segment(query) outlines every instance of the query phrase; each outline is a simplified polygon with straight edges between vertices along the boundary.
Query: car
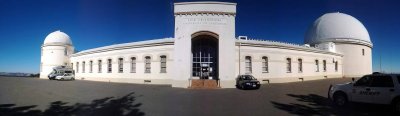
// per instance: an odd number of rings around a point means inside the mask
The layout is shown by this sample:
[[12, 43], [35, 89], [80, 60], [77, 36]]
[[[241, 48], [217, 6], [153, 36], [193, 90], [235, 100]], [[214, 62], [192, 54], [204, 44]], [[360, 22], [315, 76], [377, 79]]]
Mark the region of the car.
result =
[[58, 80], [75, 80], [75, 78], [73, 74], [69, 73], [64, 73], [64, 74], [60, 76], [56, 76], [55, 79]]
[[328, 98], [332, 100], [336, 106], [345, 106], [349, 102], [355, 102], [375, 104], [381, 104], [392, 105], [395, 111], [399, 113], [400, 111], [400, 74], [392, 74], [374, 73], [369, 75], [366, 75], [354, 82], [354, 78], [352, 78], [353, 82], [350, 82], [343, 84], [332, 85], [329, 87]]
[[240, 89], [259, 89], [261, 85], [259, 81], [251, 75], [239, 75], [237, 79], [236, 80], [236, 86]]
[[62, 73], [52, 73], [48, 75], [49, 80], [55, 80], [56, 76], [62, 76]]

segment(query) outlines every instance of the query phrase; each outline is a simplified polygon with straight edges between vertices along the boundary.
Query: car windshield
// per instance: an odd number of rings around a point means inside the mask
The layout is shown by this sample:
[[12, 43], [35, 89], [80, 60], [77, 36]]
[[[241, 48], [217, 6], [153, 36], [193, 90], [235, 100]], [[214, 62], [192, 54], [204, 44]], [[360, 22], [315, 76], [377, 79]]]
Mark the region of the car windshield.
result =
[[252, 76], [250, 75], [247, 75], [243, 76], [243, 79], [246, 80], [254, 80], [256, 79]]

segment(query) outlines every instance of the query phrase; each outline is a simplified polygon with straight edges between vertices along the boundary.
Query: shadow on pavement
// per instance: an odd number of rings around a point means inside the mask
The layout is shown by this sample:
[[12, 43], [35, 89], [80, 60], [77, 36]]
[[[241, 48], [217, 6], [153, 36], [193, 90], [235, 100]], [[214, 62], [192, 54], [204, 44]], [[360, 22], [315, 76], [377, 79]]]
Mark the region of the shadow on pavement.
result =
[[143, 104], [139, 103], [134, 103], [135, 99], [132, 92], [120, 98], [107, 97], [105, 98], [93, 100], [90, 104], [85, 104], [77, 103], [73, 105], [67, 105], [67, 102], [57, 101], [51, 103], [48, 109], [43, 111], [39, 110], [33, 110], [37, 105], [27, 106], [15, 106], [15, 104], [0, 104], [0, 116], [69, 116], [73, 115], [84, 116], [144, 116], [145, 114], [138, 109]]
[[362, 115], [366, 116], [371, 115], [396, 115], [395, 113], [389, 105], [374, 105], [370, 104], [352, 103], [345, 107], [337, 107], [333, 105], [333, 104], [328, 98], [321, 96], [313, 94], [305, 95], [301, 95], [287, 94], [287, 96], [295, 98], [295, 99], [300, 102], [296, 103], [290, 103], [288, 104], [271, 101], [275, 108], [289, 112], [290, 114], [303, 115]]

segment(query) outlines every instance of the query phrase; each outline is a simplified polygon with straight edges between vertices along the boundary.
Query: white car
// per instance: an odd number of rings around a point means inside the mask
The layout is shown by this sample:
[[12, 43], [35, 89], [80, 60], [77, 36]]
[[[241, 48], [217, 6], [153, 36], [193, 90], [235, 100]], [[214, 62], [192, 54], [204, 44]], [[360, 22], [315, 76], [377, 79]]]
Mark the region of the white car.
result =
[[[355, 82], [350, 82], [345, 84], [331, 85], [329, 89], [328, 96], [337, 106], [343, 106], [350, 102], [372, 103], [373, 104], [382, 104], [393, 105], [395, 111], [400, 112], [400, 74], [389, 74], [376, 73], [364, 76]], [[354, 81], [354, 77], [353, 80]]]
[[55, 79], [58, 80], [75, 80], [74, 75], [69, 73], [64, 73], [64, 74], [60, 76], [56, 76]]

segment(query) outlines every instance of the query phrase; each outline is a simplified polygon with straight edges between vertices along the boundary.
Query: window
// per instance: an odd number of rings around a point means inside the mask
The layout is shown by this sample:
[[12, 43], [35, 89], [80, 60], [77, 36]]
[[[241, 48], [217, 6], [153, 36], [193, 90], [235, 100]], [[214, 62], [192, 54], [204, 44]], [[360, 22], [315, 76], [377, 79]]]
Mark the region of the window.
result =
[[102, 71], [102, 60], [98, 60], [98, 73], [101, 73]]
[[118, 61], [118, 71], [119, 73], [123, 73], [123, 58], [119, 58]]
[[336, 61], [335, 64], [335, 70], [337, 73], [338, 69], [338, 61]]
[[64, 51], [64, 55], [67, 56], [67, 48], [65, 48]]
[[73, 68], [73, 63], [71, 63], [71, 68]]
[[268, 73], [268, 57], [264, 56], [263, 58], [262, 56], [262, 72], [264, 73]]
[[248, 74], [252, 73], [252, 69], [251, 58], [250, 56], [246, 56], [245, 59], [245, 66], [246, 70], [245, 68], [246, 71], [244, 71]]
[[316, 70], [316, 72], [319, 72], [319, 61], [317, 60], [315, 60]]
[[76, 73], [79, 73], [79, 62], [77, 62], [76, 65]]
[[369, 86], [372, 80], [373, 79], [369, 76], [365, 76], [363, 77], [357, 81], [354, 85], [355, 86]]
[[286, 65], [287, 63], [287, 73], [291, 73], [291, 58], [287, 58], [286, 61], [287, 61]]
[[391, 76], [373, 76], [373, 80], [371, 84], [371, 87], [394, 87], [393, 81]]
[[364, 57], [365, 53], [365, 50], [363, 48], [362, 50], [362, 54]]
[[302, 63], [302, 59], [298, 59], [298, 71], [299, 73], [303, 72]]
[[323, 60], [323, 71], [326, 72], [327, 70], [326, 64], [326, 60]]
[[112, 72], [112, 59], [108, 59], [107, 64], [107, 72], [110, 73]]
[[89, 73], [92, 73], [93, 63], [93, 61], [90, 61], [89, 64]]
[[146, 56], [145, 59], [145, 73], [151, 73], [151, 57], [150, 56]]
[[162, 55], [164, 56], [160, 56], [160, 58], [161, 68], [160, 73], [166, 73], [166, 67], [167, 69], [166, 64], [166, 59], [167, 61], [166, 56]]
[[132, 73], [136, 73], [136, 58], [135, 57], [131, 57], [131, 71], [130, 72]]
[[82, 64], [82, 73], [85, 73], [85, 61], [83, 61]]

